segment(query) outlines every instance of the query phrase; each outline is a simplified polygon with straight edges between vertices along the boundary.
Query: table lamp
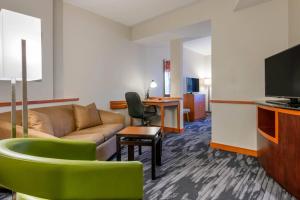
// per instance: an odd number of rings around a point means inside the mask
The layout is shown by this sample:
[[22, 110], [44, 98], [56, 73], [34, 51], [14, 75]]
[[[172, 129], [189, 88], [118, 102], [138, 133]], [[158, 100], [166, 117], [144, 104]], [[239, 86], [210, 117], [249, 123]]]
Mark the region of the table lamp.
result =
[[204, 78], [203, 85], [207, 87], [208, 95], [207, 94], [208, 98], [208, 112], [210, 112], [210, 94], [211, 82], [211, 78]]
[[157, 84], [153, 79], [150, 84], [148, 90], [147, 88], [146, 99], [149, 99], [150, 95], [149, 92], [150, 94], [150, 89], [152, 88], [156, 88], [157, 86]]
[[22, 81], [22, 97], [23, 103], [22, 122], [24, 138], [28, 136], [28, 114], [27, 91], [27, 81], [33, 81], [42, 80], [42, 61], [41, 38], [41, 19], [7, 10], [1, 8], [0, 13], [0, 81], [11, 81], [11, 92], [12, 90], [11, 99], [11, 112], [12, 138], [16, 137], [16, 81]]

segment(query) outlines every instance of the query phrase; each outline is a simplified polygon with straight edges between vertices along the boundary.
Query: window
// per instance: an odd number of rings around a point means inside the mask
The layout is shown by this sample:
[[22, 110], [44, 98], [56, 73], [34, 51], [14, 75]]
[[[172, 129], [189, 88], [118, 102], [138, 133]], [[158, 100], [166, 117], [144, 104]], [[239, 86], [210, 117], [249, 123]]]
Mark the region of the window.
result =
[[163, 60], [164, 74], [164, 96], [166, 97], [170, 97], [171, 87], [171, 71], [170, 66], [171, 68], [170, 60]]

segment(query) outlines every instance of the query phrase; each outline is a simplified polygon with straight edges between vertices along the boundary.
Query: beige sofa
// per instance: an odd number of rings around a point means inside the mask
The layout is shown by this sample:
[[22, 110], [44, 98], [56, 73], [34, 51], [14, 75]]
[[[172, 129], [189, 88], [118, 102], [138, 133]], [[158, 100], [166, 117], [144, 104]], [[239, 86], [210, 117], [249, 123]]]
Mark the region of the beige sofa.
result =
[[[110, 158], [116, 151], [116, 138], [115, 134], [124, 127], [124, 117], [121, 115], [116, 113], [100, 110], [99, 111], [103, 124], [101, 125], [77, 131], [75, 121], [72, 105], [62, 105], [64, 106], [59, 106], [36, 108], [32, 110], [46, 114], [49, 118], [53, 127], [54, 131], [54, 135], [50, 135], [46, 133], [31, 129], [29, 129], [29, 137], [46, 138], [56, 138], [76, 140], [85, 141], [83, 140], [95, 142], [97, 145], [97, 160], [106, 160]], [[0, 113], [0, 139], [5, 139], [11, 137], [11, 133], [10, 112]], [[21, 111], [17, 111], [17, 136], [22, 138], [22, 122]]]

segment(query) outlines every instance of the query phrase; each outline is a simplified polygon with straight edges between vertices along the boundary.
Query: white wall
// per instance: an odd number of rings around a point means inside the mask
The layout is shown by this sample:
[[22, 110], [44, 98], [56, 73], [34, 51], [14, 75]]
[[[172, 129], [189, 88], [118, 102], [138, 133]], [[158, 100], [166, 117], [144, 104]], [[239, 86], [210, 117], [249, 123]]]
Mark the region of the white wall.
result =
[[64, 4], [63, 12], [64, 35], [63, 39], [64, 75], [64, 97], [79, 97], [83, 105], [94, 101], [100, 107], [105, 109], [109, 108], [109, 101], [114, 100], [123, 100], [126, 91], [136, 91], [143, 95], [144, 93], [144, 72], [140, 58], [143, 54], [140, 46], [130, 41], [130, 29], [127, 27], [79, 8], [73, 6], [69, 4]]
[[[183, 48], [183, 75], [184, 77], [201, 78], [207, 78], [211, 77], [211, 56], [207, 55], [203, 55], [187, 48]], [[186, 92], [186, 88], [184, 84], [184, 92]]]
[[64, 96], [64, 75], [63, 50], [63, 0], [55, 0], [53, 3], [53, 25], [54, 23], [53, 30], [53, 49], [54, 54], [53, 57], [54, 67], [53, 71], [54, 75], [54, 82], [53, 86], [54, 94], [54, 98], [63, 98]]
[[147, 90], [149, 86], [151, 81], [154, 80], [158, 85], [158, 87], [150, 90], [150, 96], [163, 96], [163, 79], [163, 60], [166, 59], [170, 59], [170, 51], [169, 46], [154, 47], [148, 46], [143, 46], [142, 53], [143, 51], [143, 56], [140, 58], [142, 63], [143, 63], [144, 77], [145, 86], [144, 90], [146, 91]]
[[[203, 21], [211, 20], [212, 26], [212, 94], [213, 99], [226, 100], [254, 100], [264, 98], [264, 58], [265, 58], [288, 47], [288, 1], [275, 0], [249, 8], [235, 12], [233, 10], [236, 0], [230, 0], [225, 1], [215, 0], [203, 0], [196, 4], [153, 19], [137, 25], [133, 27], [132, 38], [139, 39]], [[256, 120], [255, 110], [255, 106], [241, 105], [215, 104], [212, 108], [212, 141], [215, 142], [256, 150], [257, 149], [255, 124]]]
[[300, 11], [299, 13], [300, 7], [300, 1], [298, 0], [289, 0], [289, 43], [290, 47], [300, 44]]
[[[202, 81], [201, 83], [201, 79], [207, 78], [211, 78], [211, 56], [209, 55], [203, 55], [199, 53], [188, 48], [183, 48], [183, 75], [184, 79], [187, 77], [195, 78], [199, 78], [200, 80], [200, 92], [206, 95], [206, 110], [208, 110], [208, 88], [202, 84], [204, 83]], [[186, 81], [184, 80], [183, 84], [184, 92], [185, 93], [187, 93]]]
[[[137, 25], [132, 28], [132, 39], [140, 39], [203, 21], [211, 20], [212, 26], [212, 51], [213, 99], [252, 100], [264, 98], [263, 59], [286, 48], [288, 43], [293, 44], [299, 42], [298, 9], [298, 0], [292, 0], [288, 1], [276, 0], [233, 13], [235, 0], [222, 1], [218, 0], [204, 0], [192, 6], [186, 7]], [[63, 9], [63, 59], [64, 67], [62, 71], [55, 74], [63, 73], [62, 93], [63, 97], [80, 97], [83, 103], [89, 103], [95, 101], [99, 107], [108, 108], [108, 101], [116, 99], [123, 99], [124, 92], [130, 90], [138, 91], [143, 96], [146, 85], [152, 76], [159, 81], [159, 75], [151, 75], [150, 62], [144, 62], [140, 58], [152, 54], [142, 47], [130, 41], [130, 28], [111, 21], [65, 3]], [[53, 19], [52, 0], [0, 0], [0, 7], [42, 18], [43, 22], [43, 81], [39, 83], [30, 83], [29, 93], [30, 99], [39, 99], [52, 98], [53, 94]], [[213, 130], [212, 141], [256, 150], [255, 106], [240, 105], [214, 104], [213, 109]], [[8, 101], [10, 96], [9, 83], [0, 83], [0, 100]], [[148, 65], [149, 77], [145, 78], [145, 70], [144, 66]], [[158, 54], [153, 57], [165, 57]], [[154, 94], [158, 94], [162, 91], [154, 91]], [[293, 11], [288, 14], [288, 8]]]
[[183, 73], [183, 41], [180, 39], [170, 40], [170, 51], [171, 71], [171, 96], [176, 97], [182, 97], [183, 95], [183, 84], [184, 80], [182, 75]]
[[[287, 1], [274, 0], [273, 1], [253, 7], [234, 13], [230, 12], [225, 16], [218, 16], [215, 20], [213, 26], [213, 61], [212, 73], [213, 81], [212, 83], [213, 99], [253, 100], [257, 100], [264, 97], [264, 59], [274, 54], [287, 48], [288, 44], [288, 24]], [[254, 105], [235, 105], [233, 109], [232, 106], [224, 104], [219, 105], [215, 104], [212, 108], [213, 114], [212, 141], [215, 142], [255, 150], [257, 149], [256, 114]], [[224, 121], [227, 122], [225, 128]]]
[[[183, 97], [183, 85], [184, 79], [182, 75], [183, 73], [183, 43], [182, 39], [176, 39], [170, 41], [170, 51], [171, 71], [171, 97]], [[180, 116], [183, 116], [183, 102], [181, 99], [180, 107], [181, 105], [180, 112]], [[183, 117], [181, 117], [180, 124], [180, 128], [183, 128]], [[175, 120], [173, 119], [173, 124]]]
[[[42, 22], [42, 48], [43, 80], [40, 82], [28, 82], [28, 98], [32, 100], [35, 99], [53, 99], [53, 1], [51, 0], [0, 0], [0, 8], [11, 10], [17, 12], [28, 15], [36, 17], [41, 18]], [[0, 82], [0, 101], [10, 101], [11, 96], [10, 91], [10, 82]], [[18, 83], [17, 94], [19, 100], [21, 96], [21, 87]]]

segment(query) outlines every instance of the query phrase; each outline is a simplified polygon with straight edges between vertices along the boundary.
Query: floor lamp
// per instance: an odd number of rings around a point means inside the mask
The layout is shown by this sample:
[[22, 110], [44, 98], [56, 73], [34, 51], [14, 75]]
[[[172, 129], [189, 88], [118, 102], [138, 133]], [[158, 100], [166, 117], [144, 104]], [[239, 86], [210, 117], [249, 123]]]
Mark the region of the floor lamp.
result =
[[28, 116], [27, 85], [27, 81], [36, 81], [42, 79], [42, 66], [41, 33], [41, 19], [7, 10], [1, 8], [0, 13], [0, 76], [0, 80], [11, 81], [11, 111], [12, 137], [16, 138], [16, 82], [22, 82], [22, 121], [24, 138], [28, 136]]
[[204, 84], [207, 88], [207, 92], [209, 92], [207, 94], [208, 98], [207, 96], [208, 100], [208, 112], [211, 112], [210, 105], [210, 97], [211, 93], [210, 95], [211, 91], [211, 78], [205, 78], [204, 80]]

